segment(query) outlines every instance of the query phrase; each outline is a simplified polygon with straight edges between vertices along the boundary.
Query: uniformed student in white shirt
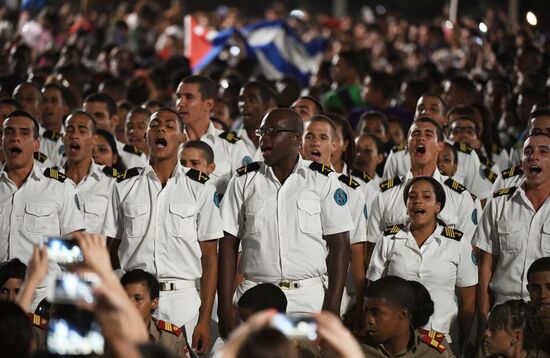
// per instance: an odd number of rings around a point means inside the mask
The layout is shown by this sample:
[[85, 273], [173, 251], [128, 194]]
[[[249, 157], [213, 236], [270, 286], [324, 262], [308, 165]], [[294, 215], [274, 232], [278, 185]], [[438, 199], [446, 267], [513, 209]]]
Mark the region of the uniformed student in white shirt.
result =
[[451, 144], [445, 141], [443, 150], [438, 154], [437, 161], [437, 167], [441, 174], [452, 178], [457, 170], [458, 162], [458, 158], [457, 149]]
[[[218, 279], [220, 331], [224, 337], [236, 326], [234, 303], [246, 289], [263, 282], [272, 283], [283, 289], [288, 299], [287, 314], [301, 314], [319, 311], [323, 308], [338, 314], [348, 269], [350, 248], [349, 233], [354, 227], [348, 206], [348, 195], [341, 187], [335, 174], [324, 165], [302, 159], [299, 154], [304, 129], [302, 119], [290, 109], [275, 109], [265, 116], [257, 133], [260, 137], [260, 146], [264, 159], [263, 163], [256, 162], [240, 168], [230, 183], [221, 205], [225, 236], [220, 242], [220, 271], [225, 274]], [[237, 251], [242, 242], [242, 251], [239, 269], [246, 279], [239, 285], [233, 301]]]
[[176, 93], [176, 110], [182, 118], [185, 125], [186, 134], [189, 140], [202, 140], [211, 146], [215, 155], [216, 170], [211, 175], [212, 180], [220, 194], [224, 193], [233, 173], [241, 166], [251, 163], [252, 159], [242, 140], [233, 132], [220, 130], [214, 127], [209, 117], [212, 110], [217, 92], [215, 84], [208, 77], [200, 76], [189, 76], [179, 83]]
[[[103, 129], [114, 135], [115, 135], [115, 128], [117, 124], [121, 119], [118, 116], [116, 103], [108, 95], [101, 93], [94, 93], [85, 98], [83, 105], [83, 110], [90, 114], [95, 119], [98, 129]], [[140, 167], [144, 167], [147, 163], [147, 158], [142, 150], [130, 144], [125, 144], [116, 140], [117, 151], [127, 168]]]
[[152, 114], [148, 109], [141, 107], [133, 107], [128, 113], [124, 121], [124, 129], [125, 135], [128, 144], [138, 148], [147, 156], [149, 148], [148, 147], [145, 138], [146, 133], [151, 114]]
[[[217, 280], [217, 239], [223, 236], [221, 219], [218, 208], [219, 198], [207, 175], [197, 170], [185, 168], [179, 163], [178, 156], [179, 147], [184, 141], [183, 124], [177, 112], [164, 108], [152, 114], [147, 133], [150, 156], [150, 164], [143, 168], [130, 168], [117, 177], [117, 182], [113, 187], [104, 222], [103, 234], [107, 236], [114, 268], [120, 268], [125, 271], [140, 268], [155, 275], [161, 284], [159, 307], [156, 318], [166, 320], [180, 326], [185, 326], [189, 341], [200, 354], [206, 353], [210, 344], [210, 321]], [[195, 283], [200, 279], [200, 296]]]
[[41, 125], [40, 136], [40, 149], [54, 165], [59, 167], [63, 161], [64, 149], [62, 140], [63, 128], [63, 119], [69, 112], [69, 110], [63, 88], [56, 84], [47, 84], [42, 89], [42, 102], [40, 108], [41, 113], [40, 120]]
[[366, 205], [364, 215], [367, 219], [371, 210], [374, 199], [379, 190], [379, 186], [381, 179], [376, 170], [378, 166], [384, 161], [383, 143], [378, 138], [370, 134], [361, 134], [354, 139], [356, 144], [355, 149], [355, 156], [354, 169], [351, 173], [353, 178], [360, 183], [365, 199]]
[[[367, 278], [372, 282], [384, 276], [397, 276], [422, 283], [429, 291], [434, 303], [434, 313], [424, 328], [445, 334], [453, 345], [459, 347], [468, 339], [475, 311], [476, 286], [478, 282], [477, 269], [471, 245], [471, 236], [465, 235], [459, 230], [446, 226], [439, 214], [446, 204], [446, 196], [442, 185], [435, 179], [429, 176], [417, 176], [407, 183], [401, 199], [405, 202], [408, 214], [408, 222], [398, 225], [392, 225], [385, 229], [375, 247], [368, 270]], [[455, 298], [455, 292], [459, 299]]]
[[[341, 173], [338, 178], [349, 199], [349, 207], [355, 228], [349, 233], [351, 247], [350, 274], [352, 284], [344, 294], [341, 313], [347, 313], [350, 302], [347, 293], [354, 294], [356, 310], [352, 313], [361, 325], [362, 317], [363, 298], [365, 286], [365, 274], [366, 270], [365, 261], [366, 225], [365, 208], [365, 200], [361, 188], [361, 184], [351, 177]], [[330, 160], [331, 154], [335, 147], [335, 141], [334, 134], [336, 130], [334, 123], [327, 117], [323, 115], [314, 115], [305, 125], [303, 140], [302, 156], [305, 160], [309, 160], [317, 162], [329, 167], [331, 166]]]
[[83, 214], [86, 231], [97, 234], [101, 233], [108, 202], [117, 174], [116, 169], [101, 166], [95, 163], [92, 158], [92, 152], [97, 142], [95, 121], [91, 115], [81, 110], [77, 110], [67, 117], [65, 124], [65, 131], [63, 139], [67, 160], [63, 168], [65, 174], [75, 189], [78, 195], [80, 209]]
[[481, 322], [485, 322], [488, 312], [493, 305], [502, 303], [508, 300], [517, 299], [530, 300], [527, 288], [527, 270], [531, 263], [541, 257], [550, 256], [550, 205], [549, 201], [550, 191], [550, 136], [544, 133], [534, 133], [529, 136], [524, 144], [521, 166], [524, 173], [524, 180], [517, 186], [503, 188], [493, 194], [493, 198], [485, 209], [474, 237], [473, 244], [480, 249], [480, 258], [479, 271], [480, 285], [478, 301], [478, 310]]
[[[5, 163], [0, 172], [0, 220], [2, 224], [0, 234], [0, 263], [13, 258], [18, 258], [24, 262], [28, 262], [32, 255], [34, 245], [41, 244], [47, 236], [69, 235], [74, 232], [85, 229], [82, 216], [78, 206], [78, 198], [74, 190], [66, 181], [66, 177], [55, 169], [49, 168], [43, 170], [34, 164], [33, 153], [39, 150], [38, 123], [29, 113], [20, 110], [16, 110], [10, 114], [3, 124], [2, 148], [5, 156]], [[49, 280], [44, 280], [37, 290], [32, 303], [33, 310], [46, 295], [46, 284]], [[50, 276], [60, 272], [59, 266], [54, 263], [50, 263], [48, 272]]]

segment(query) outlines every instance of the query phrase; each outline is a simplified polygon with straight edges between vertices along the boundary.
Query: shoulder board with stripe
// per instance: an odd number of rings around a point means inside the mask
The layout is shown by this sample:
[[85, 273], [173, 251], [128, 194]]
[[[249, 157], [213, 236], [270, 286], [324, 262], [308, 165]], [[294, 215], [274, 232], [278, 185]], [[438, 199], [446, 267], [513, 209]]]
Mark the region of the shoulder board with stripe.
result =
[[493, 193], [493, 197], [498, 197], [507, 195], [512, 194], [517, 190], [517, 187], [513, 186], [514, 187], [509, 187], [503, 188]]
[[106, 175], [110, 177], [117, 178], [120, 173], [119, 172], [116, 168], [108, 167], [110, 166], [105, 166], [102, 170], [102, 172], [106, 174]]
[[189, 169], [185, 175], [193, 180], [198, 182], [202, 184], [206, 183], [210, 178], [209, 177], [207, 174], [202, 172], [195, 169]]
[[48, 322], [47, 319], [37, 314], [35, 314], [31, 312], [32, 313], [28, 313], [28, 316], [32, 324], [37, 327], [43, 330], [45, 330]]
[[478, 153], [479, 160], [480, 158], [480, 163], [489, 168], [491, 168], [494, 164], [494, 162], [488, 158], [479, 154]]
[[441, 233], [442, 236], [459, 241], [460, 241], [463, 235], [464, 234], [460, 231], [456, 229], [449, 227], [444, 227]]
[[309, 166], [310, 169], [317, 171], [326, 176], [328, 176], [333, 170], [329, 167], [323, 164], [316, 162], [312, 162]]
[[405, 144], [401, 143], [397, 145], [396, 144], [393, 148], [392, 146], [391, 152], [392, 150], [395, 154], [395, 152], [399, 152], [405, 150], [406, 148]]
[[475, 194], [471, 193], [470, 194], [471, 196], [473, 201], [476, 201], [477, 200], [477, 196]]
[[53, 168], [46, 168], [43, 173], [46, 177], [57, 180], [63, 183], [66, 179], [67, 178], [66, 175], [58, 171], [57, 169]]
[[460, 194], [466, 191], [466, 187], [459, 182], [451, 178], [449, 178], [443, 183], [453, 190]]
[[503, 147], [500, 146], [494, 143], [491, 146], [491, 152], [494, 154], [499, 154], [504, 150]]
[[61, 134], [57, 132], [49, 130], [45, 130], [42, 136], [42, 137], [49, 140], [56, 141], [60, 139], [61, 138]]
[[131, 178], [136, 176], [140, 174], [139, 169], [136, 167], [135, 167], [125, 170], [125, 171], [118, 174], [116, 178], [119, 183], [123, 181]]
[[486, 168], [482, 170], [485, 176], [490, 182], [494, 184], [498, 176], [498, 175], [491, 170], [492, 169]]
[[351, 172], [352, 176], [354, 176], [362, 180], [366, 183], [370, 182], [373, 179], [365, 172], [355, 170]]
[[396, 176], [385, 181], [381, 182], [379, 186], [383, 193], [384, 192], [388, 190], [401, 184], [402, 182], [401, 178], [398, 176]]
[[48, 158], [47, 155], [41, 152], [34, 152], [33, 157], [34, 155], [34, 159], [42, 163], [44, 163], [47, 159]]
[[143, 154], [143, 151], [139, 148], [138, 147], [127, 144], [125, 146], [124, 144], [123, 151], [124, 151], [131, 154], [137, 155], [139, 156]]
[[243, 166], [236, 170], [236, 171], [239, 177], [240, 176], [247, 174], [247, 173], [256, 171], [260, 169], [260, 162], [254, 162]]
[[351, 177], [343, 174], [338, 177], [339, 181], [352, 188], [353, 189], [355, 189], [361, 185]]
[[421, 340], [426, 344], [431, 347], [435, 349], [441, 353], [444, 353], [446, 350], [445, 346], [439, 341], [437, 339], [433, 338], [428, 334], [424, 334], [420, 333]]
[[510, 178], [516, 176], [523, 175], [523, 171], [520, 166], [516, 166], [509, 168], [501, 172], [501, 176], [505, 179]]
[[464, 143], [455, 142], [453, 145], [455, 147], [457, 151], [462, 152], [467, 154], [471, 154], [473, 148]]
[[423, 329], [420, 329], [418, 330], [420, 335], [427, 335], [431, 338], [436, 340], [441, 343], [445, 340], [445, 335], [436, 331]]
[[168, 332], [173, 334], [179, 337], [182, 333], [180, 328], [172, 323], [161, 320], [159, 320], [155, 323], [160, 330]]
[[230, 131], [226, 131], [219, 134], [220, 139], [221, 138], [224, 139], [229, 142], [233, 144], [239, 141], [240, 139], [241, 138], [237, 136], [235, 132]]
[[398, 224], [400, 225], [396, 225], [390, 226], [384, 229], [383, 234], [384, 232], [384, 236], [393, 235], [397, 234], [400, 231], [404, 225], [405, 224]]

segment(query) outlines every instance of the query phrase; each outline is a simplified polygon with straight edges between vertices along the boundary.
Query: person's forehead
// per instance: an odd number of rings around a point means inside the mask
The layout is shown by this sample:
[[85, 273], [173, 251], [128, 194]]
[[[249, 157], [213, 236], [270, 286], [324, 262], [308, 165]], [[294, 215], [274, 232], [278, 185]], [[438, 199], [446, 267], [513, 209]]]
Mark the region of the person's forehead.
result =
[[420, 190], [424, 191], [428, 190], [433, 192], [433, 189], [432, 184], [425, 180], [420, 180], [415, 182], [411, 185], [410, 191], [416, 190]]
[[160, 112], [155, 112], [151, 117], [151, 121], [163, 122], [168, 121], [177, 121], [178, 117], [176, 114], [169, 111], [158, 111]]
[[32, 120], [29, 118], [21, 116], [14, 116], [16, 117], [11, 117], [5, 120], [4, 123], [4, 127], [25, 128], [32, 128], [34, 124]]
[[187, 83], [181, 82], [178, 87], [177, 92], [190, 93], [199, 93], [199, 91], [200, 85], [197, 83]]
[[16, 88], [14, 92], [14, 96], [17, 96], [18, 94], [25, 95], [33, 95], [38, 96], [40, 95], [40, 91], [35, 87], [34, 86], [29, 84], [25, 84], [20, 86]]
[[438, 107], [441, 103], [441, 102], [437, 97], [433, 96], [421, 96], [418, 101], [418, 105], [422, 104], [427, 105], [438, 105]]
[[417, 123], [413, 123], [411, 127], [411, 132], [415, 130], [428, 130], [435, 131], [436, 129], [435, 125], [433, 123], [425, 122], [415, 122]]
[[455, 120], [451, 123], [451, 127], [461, 126], [462, 127], [475, 127], [475, 122], [474, 124], [473, 120], [467, 119], [461, 118], [463, 119], [459, 119]]
[[441, 153], [442, 156], [454, 156], [454, 152], [452, 148], [451, 148], [447, 145], [445, 145]]
[[58, 88], [49, 87], [42, 90], [42, 92], [43, 96], [47, 96], [49, 97], [53, 96], [58, 97], [62, 97], [62, 93], [61, 92]]
[[291, 121], [290, 120], [287, 115], [284, 115], [280, 113], [275, 114], [271, 113], [268, 113], [261, 122], [266, 126], [270, 127], [277, 126], [283, 126], [289, 123]]
[[306, 132], [309, 132], [326, 133], [330, 134], [331, 130], [331, 126], [327, 123], [319, 121], [309, 121], [307, 125], [306, 126]]
[[140, 112], [136, 112], [138, 113], [134, 113], [129, 116], [129, 121], [132, 122], [148, 122], [150, 117], [146, 113]]
[[144, 293], [148, 293], [148, 291], [147, 286], [145, 282], [141, 281], [142, 282], [135, 282], [126, 284], [124, 287], [126, 291], [131, 291], [135, 293], [137, 292]]
[[373, 308], [375, 307], [381, 309], [391, 309], [392, 307], [389, 303], [385, 298], [373, 297], [367, 297], [366, 296], [365, 303], [369, 308]]
[[365, 146], [369, 146], [374, 145], [374, 142], [371, 137], [367, 136], [359, 136], [357, 142], [357, 146], [361, 147]]
[[293, 106], [298, 107], [305, 107], [310, 108], [315, 106], [315, 103], [309, 99], [305, 98], [301, 98], [303, 99], [298, 99], [293, 105]]
[[2, 103], [1, 105], [0, 103], [0, 112], [7, 114], [8, 114], [14, 111], [16, 108], [14, 105], [6, 103]]
[[540, 272], [536, 272], [529, 275], [529, 284], [535, 284], [535, 283], [539, 284], [543, 284], [550, 283], [550, 271], [542, 271]]
[[23, 282], [23, 280], [19, 278], [13, 277], [9, 277], [1, 287], [11, 288], [12, 287], [21, 287]]
[[538, 116], [540, 117], [536, 117], [531, 120], [532, 126], [532, 127], [543, 126], [550, 126], [550, 116]]
[[533, 136], [529, 136], [525, 142], [524, 147], [545, 146], [550, 146], [550, 137], [546, 135], [537, 135]]
[[197, 148], [184, 148], [182, 151], [182, 156], [185, 156], [189, 158], [198, 159], [202, 159], [203, 155], [203, 151]]
[[246, 86], [242, 88], [240, 92], [240, 95], [245, 96], [254, 96], [259, 97], [260, 95], [260, 89], [255, 86]]
[[95, 111], [109, 112], [108, 111], [108, 107], [106, 103], [97, 101], [94, 101], [90, 102], [84, 102], [84, 105], [82, 105], [86, 108], [92, 109]]

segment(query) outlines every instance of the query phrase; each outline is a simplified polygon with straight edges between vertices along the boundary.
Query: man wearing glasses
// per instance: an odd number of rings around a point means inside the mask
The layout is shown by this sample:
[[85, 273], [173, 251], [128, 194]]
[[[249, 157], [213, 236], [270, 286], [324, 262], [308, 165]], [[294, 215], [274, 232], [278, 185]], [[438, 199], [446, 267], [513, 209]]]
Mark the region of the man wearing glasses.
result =
[[[246, 290], [260, 283], [271, 283], [283, 289], [288, 301], [287, 314], [293, 315], [311, 313], [326, 309], [338, 314], [349, 263], [349, 231], [354, 228], [349, 210], [347, 194], [341, 189], [336, 175], [327, 167], [319, 163], [303, 160], [299, 154], [304, 128], [302, 119], [290, 109], [275, 109], [267, 114], [256, 132], [264, 162], [254, 162], [237, 170], [237, 175], [232, 178], [221, 205], [221, 210], [225, 237], [220, 241], [219, 256], [219, 272], [223, 272], [218, 282], [220, 330], [224, 337], [237, 325], [233, 304]], [[233, 284], [237, 266], [237, 251], [241, 242], [242, 248], [239, 270], [245, 277], [235, 293]]]

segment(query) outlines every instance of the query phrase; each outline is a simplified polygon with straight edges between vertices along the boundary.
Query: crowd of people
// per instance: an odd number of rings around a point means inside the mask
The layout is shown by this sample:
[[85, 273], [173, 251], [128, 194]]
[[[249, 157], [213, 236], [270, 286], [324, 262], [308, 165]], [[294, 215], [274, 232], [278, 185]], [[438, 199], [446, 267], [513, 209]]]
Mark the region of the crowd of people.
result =
[[[28, 1], [20, 9], [0, 8], [0, 36], [4, 63], [0, 75], [1, 167], [0, 176], [0, 355], [22, 357], [52, 353], [90, 353], [121, 357], [161, 356], [268, 357], [547, 357], [550, 353], [550, 61], [548, 33], [527, 25], [511, 30], [505, 11], [490, 7], [483, 16], [486, 32], [480, 32], [477, 21], [465, 15], [453, 24], [443, 16], [417, 23], [392, 13], [364, 11], [361, 17], [333, 18], [304, 11], [290, 13], [280, 2], [270, 7], [261, 18], [244, 17], [239, 9], [225, 7], [193, 14], [202, 27], [217, 31], [265, 19], [284, 19], [302, 40], [325, 36], [328, 45], [318, 68], [306, 85], [294, 77], [268, 78], [245, 52], [224, 51], [199, 73], [193, 73], [183, 51], [182, 3], [174, 2], [168, 9], [147, 0], [131, 6], [124, 3], [113, 9], [42, 8]], [[59, 282], [70, 272], [93, 283], [92, 296], [69, 301], [60, 295]], [[77, 256], [62, 265], [48, 245], [59, 237], [75, 240]]]

